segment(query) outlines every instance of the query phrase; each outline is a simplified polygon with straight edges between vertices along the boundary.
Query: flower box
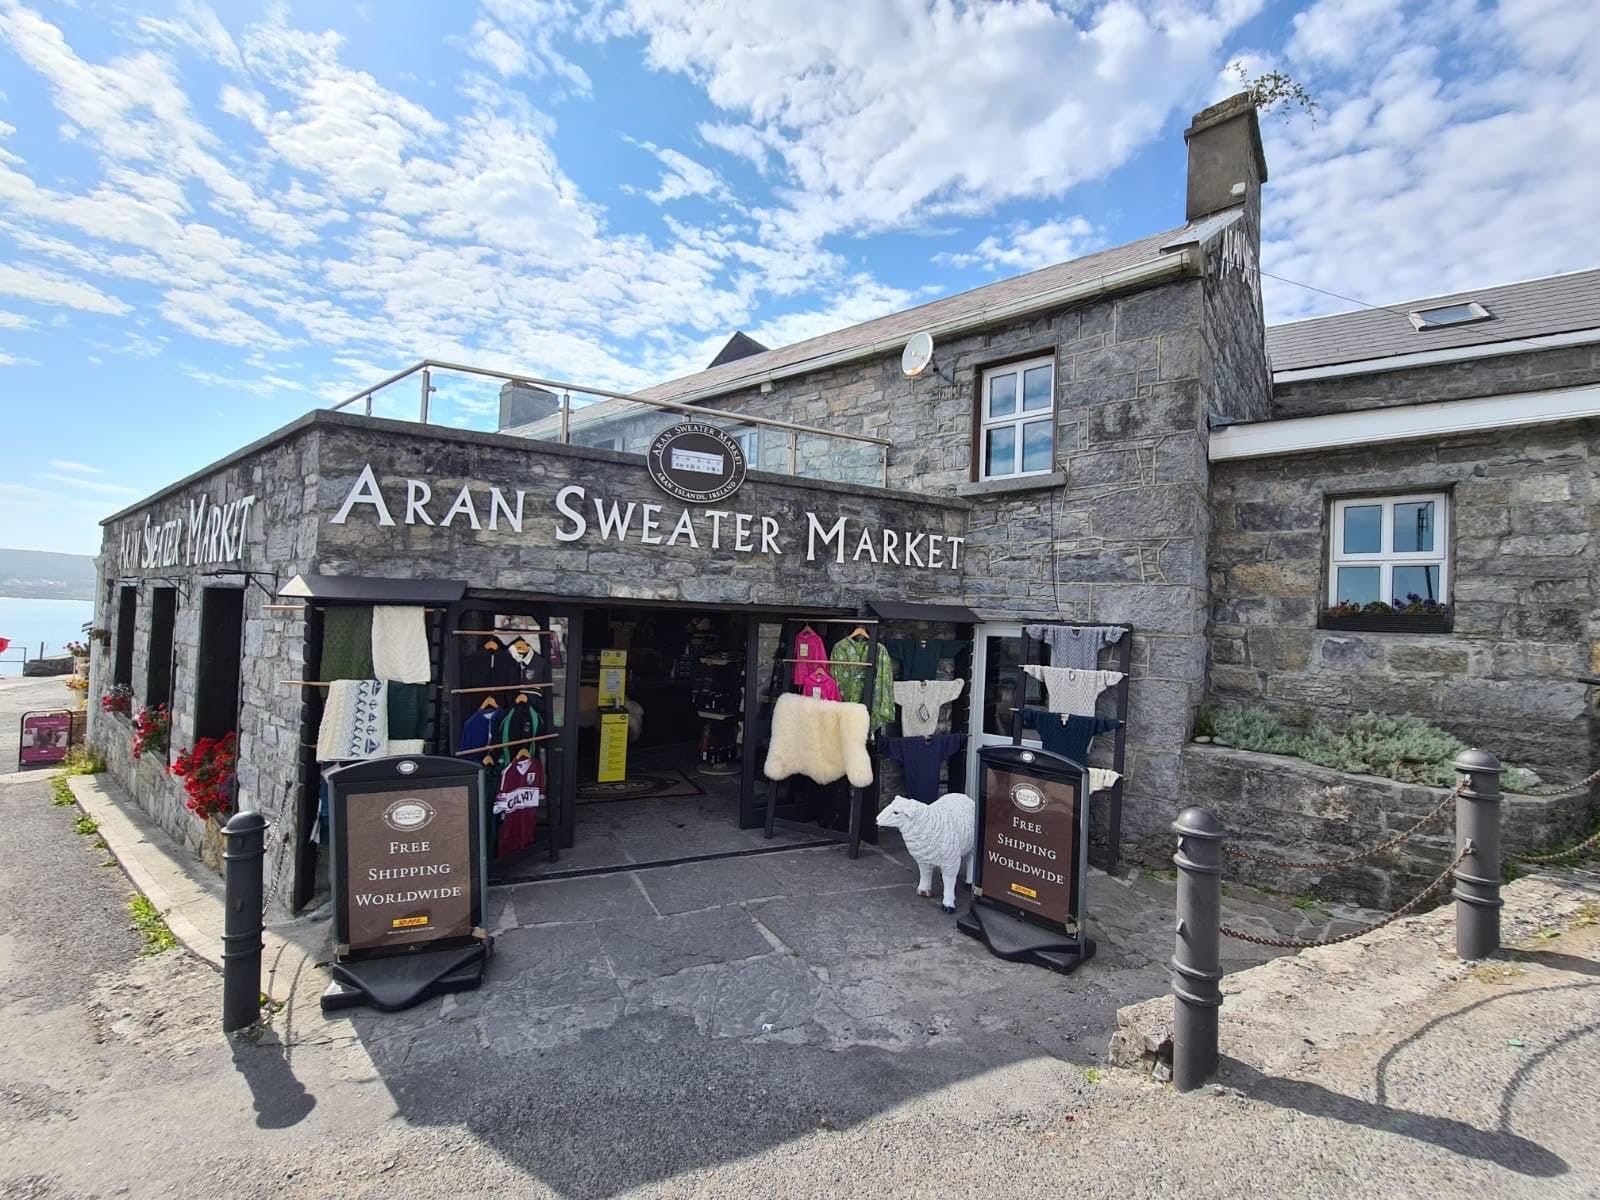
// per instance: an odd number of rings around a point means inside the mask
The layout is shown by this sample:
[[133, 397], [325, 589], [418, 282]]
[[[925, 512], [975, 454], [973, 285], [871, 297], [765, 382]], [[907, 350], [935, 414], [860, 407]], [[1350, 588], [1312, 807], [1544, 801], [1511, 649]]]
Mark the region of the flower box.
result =
[[1451, 614], [1447, 611], [1409, 614], [1399, 612], [1381, 613], [1338, 613], [1330, 610], [1322, 612], [1318, 627], [1325, 630], [1360, 632], [1425, 633], [1446, 633], [1452, 630]]

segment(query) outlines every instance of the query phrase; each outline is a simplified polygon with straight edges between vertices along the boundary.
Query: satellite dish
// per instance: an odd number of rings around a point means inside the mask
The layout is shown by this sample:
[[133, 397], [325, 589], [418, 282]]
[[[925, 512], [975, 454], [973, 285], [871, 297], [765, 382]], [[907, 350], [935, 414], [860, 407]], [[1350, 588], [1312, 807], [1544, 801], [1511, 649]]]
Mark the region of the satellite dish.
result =
[[921, 375], [931, 362], [933, 354], [933, 339], [927, 331], [914, 334], [904, 348], [902, 355], [902, 372], [906, 377], [915, 378]]

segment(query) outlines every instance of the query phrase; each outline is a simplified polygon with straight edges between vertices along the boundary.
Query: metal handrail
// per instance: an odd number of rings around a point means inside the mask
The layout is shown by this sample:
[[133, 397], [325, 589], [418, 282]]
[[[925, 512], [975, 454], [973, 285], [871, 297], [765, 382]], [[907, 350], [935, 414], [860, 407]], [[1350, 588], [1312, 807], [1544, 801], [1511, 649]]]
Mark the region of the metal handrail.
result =
[[[741, 423], [774, 428], [821, 437], [844, 439], [884, 447], [892, 445], [890, 439], [823, 428], [691, 404], [653, 399], [589, 386], [531, 376], [491, 370], [429, 358], [422, 360], [331, 406], [333, 412], [364, 401], [366, 414], [371, 415], [371, 400], [375, 393], [420, 371], [444, 370], [569, 393], [573, 392], [644, 405], [666, 410], [727, 420], [731, 418]], [[427, 396], [425, 392], [422, 410], [426, 424]], [[431, 381], [425, 383], [425, 388], [432, 389]]]

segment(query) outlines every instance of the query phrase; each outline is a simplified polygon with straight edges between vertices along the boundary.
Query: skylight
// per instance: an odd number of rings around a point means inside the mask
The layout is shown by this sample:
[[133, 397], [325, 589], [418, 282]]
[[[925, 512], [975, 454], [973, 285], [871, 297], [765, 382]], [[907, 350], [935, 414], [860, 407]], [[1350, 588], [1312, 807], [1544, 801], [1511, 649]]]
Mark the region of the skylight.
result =
[[1407, 313], [1415, 329], [1419, 331], [1490, 319], [1493, 315], [1476, 301], [1470, 301], [1411, 311]]

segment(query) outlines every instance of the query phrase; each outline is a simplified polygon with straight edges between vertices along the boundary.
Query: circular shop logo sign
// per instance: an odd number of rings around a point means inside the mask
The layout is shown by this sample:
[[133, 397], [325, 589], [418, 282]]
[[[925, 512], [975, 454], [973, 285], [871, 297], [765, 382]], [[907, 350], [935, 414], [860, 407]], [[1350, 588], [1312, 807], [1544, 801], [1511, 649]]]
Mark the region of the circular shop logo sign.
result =
[[686, 503], [702, 504], [719, 502], [731, 496], [744, 482], [746, 471], [745, 457], [739, 444], [722, 429], [699, 422], [683, 422], [665, 429], [653, 440], [647, 453], [647, 467], [652, 480], [667, 494]]
[[431, 822], [435, 814], [431, 805], [420, 799], [404, 799], [391, 804], [383, 811], [383, 820], [393, 830], [403, 833], [414, 832], [423, 828]]
[[1026, 784], [1017, 784], [1011, 790], [1011, 798], [1017, 807], [1029, 813], [1040, 811], [1045, 803], [1045, 798], [1042, 792], [1032, 785]]

